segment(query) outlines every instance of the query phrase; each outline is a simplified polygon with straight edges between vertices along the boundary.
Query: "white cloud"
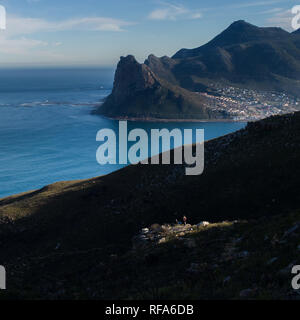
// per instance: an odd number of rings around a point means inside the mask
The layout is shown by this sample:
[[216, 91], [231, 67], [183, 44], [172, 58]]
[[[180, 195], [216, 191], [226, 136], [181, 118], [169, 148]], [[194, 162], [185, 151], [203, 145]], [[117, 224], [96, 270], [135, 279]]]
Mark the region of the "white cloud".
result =
[[270, 1], [266, 1], [248, 2], [234, 5], [231, 7], [238, 8], [257, 7], [260, 6], [266, 6], [279, 3], [285, 2], [287, 0], [268, 0]]
[[279, 13], [285, 10], [282, 8], [274, 8], [260, 12], [260, 14], [272, 14]]
[[200, 13], [195, 13], [191, 15], [191, 19], [198, 19], [202, 18], [202, 13], [198, 12]]
[[[41, 50], [44, 57], [58, 57], [57, 53], [49, 51], [47, 42], [33, 39], [31, 35], [43, 32], [76, 31], [104, 31], [119, 32], [124, 31], [124, 27], [133, 24], [125, 21], [112, 18], [100, 17], [95, 17], [79, 18], [60, 21], [49, 21], [44, 19], [20, 17], [16, 16], [8, 16], [7, 21], [6, 30], [0, 32], [0, 53], [5, 54], [22, 55], [22, 56], [26, 55], [37, 54], [38, 50]], [[54, 49], [62, 44], [62, 43], [58, 41], [53, 43], [49, 46]]]
[[7, 34], [11, 35], [18, 34], [31, 34], [39, 32], [52, 32], [73, 30], [98, 31], [110, 31], [117, 32], [124, 31], [124, 27], [132, 24], [132, 23], [121, 20], [111, 18], [99, 17], [92, 17], [71, 19], [62, 21], [49, 21], [42, 19], [33, 18], [13, 17], [7, 17]]
[[99, 31], [111, 31], [115, 32], [124, 31], [123, 27], [133, 24], [122, 20], [110, 18], [96, 17], [94, 18], [85, 18], [73, 19], [67, 20], [57, 24], [51, 26], [55, 31], [70, 30], [78, 30]]
[[291, 11], [292, 10], [283, 10], [281, 11], [274, 14], [274, 15], [267, 19], [267, 25], [272, 26], [280, 27], [285, 29], [289, 31], [293, 31], [291, 23], [294, 16]]
[[148, 15], [148, 19], [153, 20], [169, 20], [174, 21], [180, 19], [198, 19], [202, 17], [202, 14], [199, 12], [194, 12], [191, 10], [187, 8], [182, 5], [176, 5], [169, 3], [161, 3], [161, 8], [158, 8], [154, 10]]
[[187, 13], [187, 11], [184, 7], [180, 6], [176, 6], [169, 4], [171, 5], [168, 5], [164, 8], [157, 9], [153, 11], [149, 14], [149, 19], [156, 20], [176, 20], [178, 16], [181, 16]]
[[49, 46], [47, 42], [31, 39], [30, 39], [23, 37], [19, 39], [8, 39], [2, 36], [0, 36], [0, 53], [9, 54], [28, 54], [31, 49], [40, 47], [44, 47]]

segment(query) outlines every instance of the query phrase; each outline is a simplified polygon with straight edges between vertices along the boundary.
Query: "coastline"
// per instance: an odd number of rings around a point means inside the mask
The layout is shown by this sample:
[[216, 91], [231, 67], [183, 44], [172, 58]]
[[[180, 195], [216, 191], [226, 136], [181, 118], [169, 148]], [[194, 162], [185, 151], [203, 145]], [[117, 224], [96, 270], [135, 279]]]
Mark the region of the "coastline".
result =
[[[137, 166], [135, 165], [129, 164], [124, 167], [108, 173], [96, 176], [89, 177], [84, 179], [58, 180], [51, 183], [45, 185], [39, 188], [34, 188], [21, 192], [8, 195], [0, 198], [0, 206], [15, 200], [20, 197], [22, 198], [26, 198], [41, 192], [46, 192], [58, 186], [62, 187], [63, 186], [68, 186], [69, 188], [74, 185], [75, 186], [82, 183], [93, 184], [100, 179], [108, 176], [113, 175], [125, 169], [125, 168]], [[242, 129], [229, 133], [222, 135], [218, 137], [207, 140], [205, 143], [211, 143], [218, 139], [222, 139], [230, 135], [234, 135]], [[214, 122], [212, 121], [198, 121], [201, 122]], [[232, 122], [237, 122], [239, 121], [230, 121]], [[174, 122], [180, 122], [179, 120]], [[196, 120], [192, 122], [197, 122]], [[218, 122], [223, 122], [222, 120]], [[138, 121], [140, 120], [135, 120]]]
[[100, 115], [108, 119], [113, 120], [123, 121], [138, 122], [164, 122], [162, 123], [171, 122], [196, 122], [194, 123], [200, 122], [198, 123], [218, 122], [222, 123], [223, 122], [244, 122], [246, 123], [250, 121], [255, 121], [253, 120], [244, 120], [224, 119], [173, 119], [153, 118], [150, 117], [148, 118], [140, 117], [142, 118], [136, 117], [110, 117], [102, 115]]

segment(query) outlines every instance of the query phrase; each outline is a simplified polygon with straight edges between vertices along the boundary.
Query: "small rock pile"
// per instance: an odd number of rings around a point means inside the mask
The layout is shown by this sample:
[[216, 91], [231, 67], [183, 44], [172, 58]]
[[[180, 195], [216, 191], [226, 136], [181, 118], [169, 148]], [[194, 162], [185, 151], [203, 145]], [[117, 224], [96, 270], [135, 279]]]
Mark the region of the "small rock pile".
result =
[[205, 227], [209, 225], [209, 222], [203, 221], [196, 225], [186, 224], [187, 225], [181, 224], [172, 225], [168, 224], [163, 225], [155, 224], [148, 228], [143, 228], [138, 235], [133, 238], [133, 244], [134, 248], [145, 246], [150, 244], [154, 245], [161, 244], [166, 242], [168, 237], [173, 237], [182, 238], [187, 234], [191, 233], [201, 227]]

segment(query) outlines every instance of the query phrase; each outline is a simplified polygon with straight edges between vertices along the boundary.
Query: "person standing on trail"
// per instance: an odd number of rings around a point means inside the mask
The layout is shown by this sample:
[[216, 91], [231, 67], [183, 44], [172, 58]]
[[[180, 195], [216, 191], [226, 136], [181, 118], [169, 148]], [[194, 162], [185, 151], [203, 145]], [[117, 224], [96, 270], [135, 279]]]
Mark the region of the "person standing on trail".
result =
[[183, 222], [185, 226], [187, 222], [187, 217], [185, 216], [183, 216]]

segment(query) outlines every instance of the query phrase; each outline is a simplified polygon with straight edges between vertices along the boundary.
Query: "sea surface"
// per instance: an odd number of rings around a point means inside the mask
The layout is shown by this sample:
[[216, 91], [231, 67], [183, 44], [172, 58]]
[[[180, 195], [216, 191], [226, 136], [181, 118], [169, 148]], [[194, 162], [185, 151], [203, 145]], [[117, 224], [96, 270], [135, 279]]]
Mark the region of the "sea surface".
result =
[[[96, 160], [96, 152], [100, 144], [96, 139], [96, 135], [99, 130], [105, 128], [118, 129], [118, 121], [110, 120], [91, 113], [111, 91], [113, 80], [114, 70], [101, 68], [55, 69], [37, 69], [0, 69], [0, 198], [22, 192], [36, 189], [58, 181], [89, 178], [102, 175], [120, 169], [122, 165], [99, 165]], [[190, 122], [162, 123], [133, 122], [128, 124], [129, 130], [135, 128], [143, 128], [148, 132], [152, 129], [166, 128], [170, 130], [174, 128], [187, 129], [204, 128], [206, 140], [236, 131], [245, 126], [245, 123], [231, 122], [188, 123]]]

